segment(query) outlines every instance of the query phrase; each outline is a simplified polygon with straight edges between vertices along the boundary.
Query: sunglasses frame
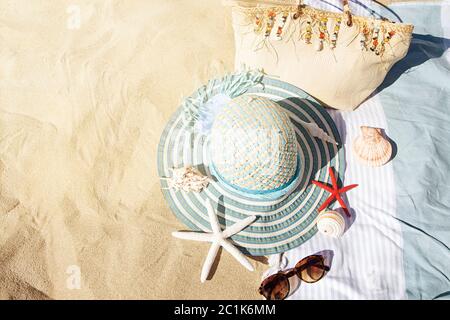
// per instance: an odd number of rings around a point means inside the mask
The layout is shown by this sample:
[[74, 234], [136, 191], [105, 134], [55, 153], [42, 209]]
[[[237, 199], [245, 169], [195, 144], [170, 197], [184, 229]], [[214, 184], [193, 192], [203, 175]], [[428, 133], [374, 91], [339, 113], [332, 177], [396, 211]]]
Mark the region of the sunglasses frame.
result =
[[[259, 293], [264, 296], [268, 300], [272, 300], [268, 297], [272, 293], [273, 289], [267, 292], [267, 296], [264, 293], [264, 287], [266, 286], [274, 280], [265, 284], [264, 283], [267, 279], [273, 276], [284, 277], [287, 283], [287, 293], [284, 299], [289, 296], [290, 290], [290, 284], [289, 279], [295, 275], [302, 281], [309, 283], [314, 283], [322, 279], [325, 275], [330, 269], [329, 267], [325, 265], [325, 260], [323, 256], [319, 255], [310, 255], [298, 261], [294, 268], [291, 268], [283, 271], [281, 270], [275, 274], [268, 277], [263, 280], [258, 290]], [[311, 266], [317, 264], [315, 263], [320, 263], [320, 267], [323, 271], [320, 277], [314, 281], [310, 281], [303, 279], [301, 275], [303, 270]], [[299, 265], [307, 259], [311, 259], [309, 260], [318, 259], [320, 260], [315, 262], [310, 260], [309, 263], [304, 263], [303, 265]]]

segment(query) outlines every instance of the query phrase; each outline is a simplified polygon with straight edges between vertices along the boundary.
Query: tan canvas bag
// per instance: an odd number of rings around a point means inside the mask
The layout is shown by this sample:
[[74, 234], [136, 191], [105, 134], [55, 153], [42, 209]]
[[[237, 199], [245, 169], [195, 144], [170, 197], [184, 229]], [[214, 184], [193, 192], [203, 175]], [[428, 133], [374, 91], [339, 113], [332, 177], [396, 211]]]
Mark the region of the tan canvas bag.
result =
[[347, 0], [343, 0], [343, 13], [337, 13], [316, 9], [298, 2], [287, 0], [224, 0], [225, 4], [232, 6], [232, 14], [236, 51], [235, 64], [237, 68], [244, 66], [252, 68], [262, 69], [268, 74], [276, 76], [301, 88], [328, 106], [343, 110], [353, 110], [358, 106], [381, 84], [391, 67], [406, 55], [410, 44], [413, 26], [409, 24], [397, 23], [386, 20], [356, 16], [351, 14]]

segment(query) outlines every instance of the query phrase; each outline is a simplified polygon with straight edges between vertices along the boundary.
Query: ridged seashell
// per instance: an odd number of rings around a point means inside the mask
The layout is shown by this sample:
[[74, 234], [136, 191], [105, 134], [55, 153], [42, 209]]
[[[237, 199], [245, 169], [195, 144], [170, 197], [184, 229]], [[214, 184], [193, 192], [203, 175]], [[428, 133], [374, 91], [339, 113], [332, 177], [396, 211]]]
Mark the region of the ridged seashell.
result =
[[242, 95], [230, 101], [227, 106], [222, 109], [216, 117], [211, 130], [210, 147], [211, 162], [216, 176], [235, 189], [251, 193], [264, 192], [268, 193], [289, 186], [296, 173], [298, 156], [297, 141], [294, 127], [287, 113], [276, 102], [264, 97], [253, 95]]
[[345, 221], [341, 214], [335, 211], [324, 211], [320, 213], [317, 221], [317, 227], [320, 232], [328, 236], [337, 238], [342, 236], [345, 230], [345, 225], [346, 227]]
[[382, 135], [381, 129], [364, 126], [361, 126], [361, 135], [354, 140], [352, 148], [353, 153], [358, 160], [362, 163], [371, 166], [381, 166], [388, 162], [392, 155], [392, 146], [390, 142]]
[[191, 166], [187, 166], [179, 168], [172, 168], [172, 178], [167, 178], [169, 188], [177, 190], [181, 190], [189, 192], [201, 192], [205, 188], [206, 188], [210, 181], [209, 177], [202, 174], [195, 168]]

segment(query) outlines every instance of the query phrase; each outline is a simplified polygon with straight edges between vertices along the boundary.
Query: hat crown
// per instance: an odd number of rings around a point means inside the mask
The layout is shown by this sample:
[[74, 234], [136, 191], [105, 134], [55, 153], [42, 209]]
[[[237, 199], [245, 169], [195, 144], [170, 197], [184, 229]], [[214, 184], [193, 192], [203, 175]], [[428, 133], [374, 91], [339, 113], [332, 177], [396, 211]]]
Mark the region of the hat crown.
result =
[[298, 159], [297, 142], [294, 128], [288, 115], [277, 103], [267, 98], [253, 95], [242, 95], [230, 101], [216, 116], [211, 131], [210, 149], [212, 163], [216, 172], [223, 180], [240, 189], [255, 191], [273, 191], [284, 187], [292, 181], [296, 172]]

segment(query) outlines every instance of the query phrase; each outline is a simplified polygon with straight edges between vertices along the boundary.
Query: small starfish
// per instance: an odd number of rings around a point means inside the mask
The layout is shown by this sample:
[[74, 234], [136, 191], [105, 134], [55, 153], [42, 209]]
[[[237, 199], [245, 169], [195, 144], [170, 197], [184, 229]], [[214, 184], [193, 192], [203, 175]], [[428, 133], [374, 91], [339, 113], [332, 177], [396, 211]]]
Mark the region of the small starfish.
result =
[[252, 272], [254, 268], [244, 255], [233, 245], [231, 241], [226, 239], [238, 233], [244, 229], [256, 219], [256, 216], [250, 216], [236, 223], [222, 231], [216, 213], [210, 200], [208, 199], [205, 203], [209, 217], [212, 231], [211, 233], [189, 232], [173, 232], [172, 235], [177, 238], [191, 240], [206, 242], [211, 242], [212, 244], [204, 263], [201, 274], [201, 283], [205, 282], [209, 274], [219, 249], [221, 246], [226, 250], [234, 257], [245, 267]]
[[342, 199], [340, 194], [342, 194], [358, 186], [358, 184], [354, 184], [340, 188], [338, 186], [336, 178], [332, 167], [329, 167], [329, 174], [331, 178], [332, 183], [332, 187], [314, 180], [310, 181], [317, 186], [327, 191], [331, 194], [323, 204], [318, 208], [319, 212], [325, 209], [329, 204], [335, 200], [337, 200], [342, 207], [347, 216], [350, 217], [349, 211], [346, 205]]

